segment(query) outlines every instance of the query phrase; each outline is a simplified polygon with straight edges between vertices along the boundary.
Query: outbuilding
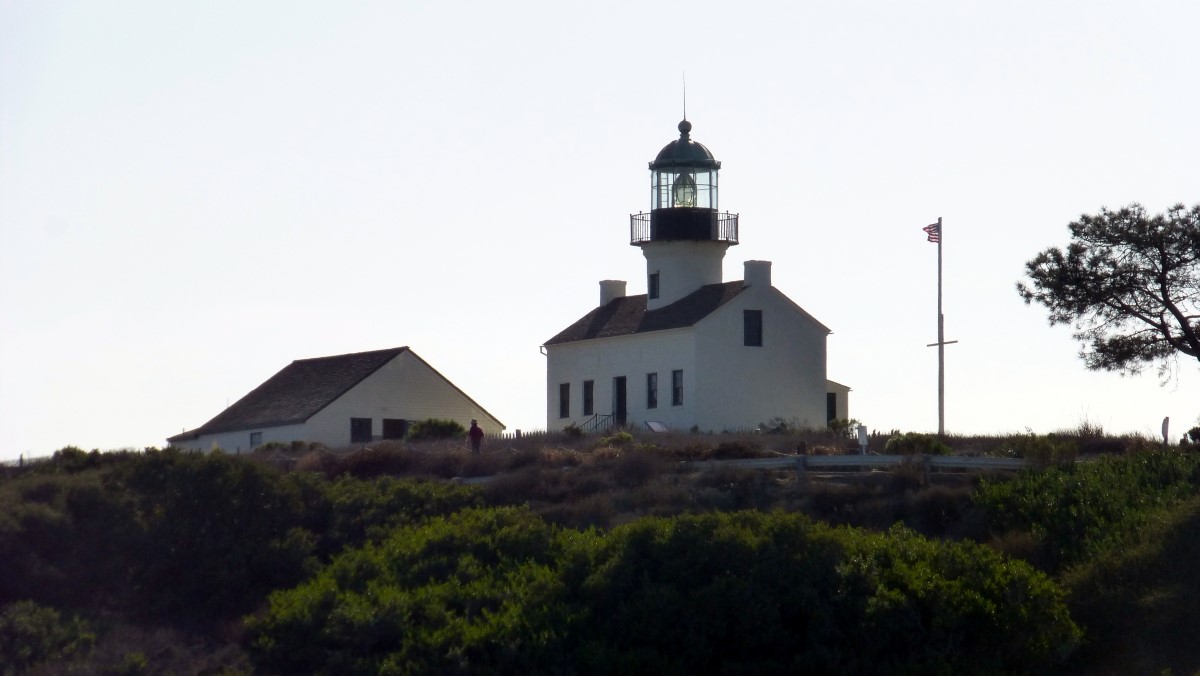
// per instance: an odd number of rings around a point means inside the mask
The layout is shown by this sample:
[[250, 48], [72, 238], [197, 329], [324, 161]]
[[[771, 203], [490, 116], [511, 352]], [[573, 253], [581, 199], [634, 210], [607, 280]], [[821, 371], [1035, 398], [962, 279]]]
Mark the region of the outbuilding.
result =
[[288, 443], [295, 441], [319, 443], [334, 448], [380, 440], [403, 438], [412, 422], [431, 418], [455, 420], [466, 428], [474, 418], [491, 435], [505, 430], [503, 424], [406, 346], [389, 349], [296, 360], [203, 425], [167, 439], [173, 447], [201, 450], [220, 448], [228, 452], [248, 451], [268, 442]]

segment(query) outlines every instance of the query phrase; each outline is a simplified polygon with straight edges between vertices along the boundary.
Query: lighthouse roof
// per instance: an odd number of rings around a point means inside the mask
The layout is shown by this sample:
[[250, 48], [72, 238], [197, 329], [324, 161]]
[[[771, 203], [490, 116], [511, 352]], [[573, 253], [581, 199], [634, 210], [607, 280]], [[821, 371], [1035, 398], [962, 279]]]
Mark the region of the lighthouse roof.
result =
[[720, 169], [720, 163], [704, 145], [690, 139], [691, 123], [685, 119], [679, 123], [680, 138], [667, 144], [658, 154], [655, 160], [649, 164], [651, 170], [658, 169], [684, 167]]
[[594, 309], [545, 343], [548, 345], [690, 327], [711, 314], [731, 300], [746, 288], [741, 280], [706, 285], [687, 296], [667, 306], [653, 310], [647, 310], [647, 298], [645, 294], [616, 298], [605, 305]]

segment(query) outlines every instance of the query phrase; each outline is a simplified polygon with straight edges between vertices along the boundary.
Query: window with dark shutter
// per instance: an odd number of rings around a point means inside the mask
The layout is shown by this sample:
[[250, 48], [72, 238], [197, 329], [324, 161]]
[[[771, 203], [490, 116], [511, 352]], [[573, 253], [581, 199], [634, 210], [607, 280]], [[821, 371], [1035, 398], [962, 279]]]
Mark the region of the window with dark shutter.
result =
[[761, 310], [743, 310], [744, 326], [744, 346], [763, 346], [763, 318]]
[[364, 443], [372, 440], [372, 418], [350, 418], [350, 439], [351, 443]]

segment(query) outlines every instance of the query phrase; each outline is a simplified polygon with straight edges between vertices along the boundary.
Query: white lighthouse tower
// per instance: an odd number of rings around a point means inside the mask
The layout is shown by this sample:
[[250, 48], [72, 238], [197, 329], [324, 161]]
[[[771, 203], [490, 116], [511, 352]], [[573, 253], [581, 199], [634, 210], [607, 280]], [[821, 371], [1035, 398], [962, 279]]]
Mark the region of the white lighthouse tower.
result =
[[654, 310], [672, 304], [703, 286], [722, 282], [722, 262], [728, 247], [738, 244], [738, 215], [718, 212], [718, 178], [720, 163], [706, 147], [690, 138], [691, 123], [685, 119], [679, 123], [680, 138], [666, 145], [650, 163], [652, 195], [650, 213], [631, 214], [631, 244], [641, 248], [647, 262], [647, 310]]

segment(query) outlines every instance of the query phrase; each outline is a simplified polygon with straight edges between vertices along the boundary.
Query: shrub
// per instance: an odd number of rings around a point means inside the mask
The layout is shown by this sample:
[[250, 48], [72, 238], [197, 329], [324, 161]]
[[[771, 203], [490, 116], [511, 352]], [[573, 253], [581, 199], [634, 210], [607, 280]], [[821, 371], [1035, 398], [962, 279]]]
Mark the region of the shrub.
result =
[[293, 590], [272, 593], [269, 610], [247, 622], [255, 657], [264, 671], [287, 673], [644, 673], [667, 674], [762, 673], [1032, 673], [1048, 671], [1079, 639], [1058, 589], [1044, 575], [978, 545], [934, 542], [897, 527], [883, 534], [831, 528], [791, 514], [751, 512], [642, 519], [613, 529], [606, 535], [553, 528], [521, 508], [468, 510], [394, 533], [381, 543], [343, 553], [316, 577]]
[[567, 546], [589, 536], [558, 531], [520, 508], [498, 508], [486, 510], [470, 510], [417, 527], [398, 530], [383, 543], [345, 553], [313, 579], [294, 590], [272, 594], [268, 613], [248, 621], [254, 653], [260, 667], [280, 673], [548, 673], [552, 665], [567, 664], [557, 652], [570, 617], [564, 614], [563, 585], [552, 566]]
[[613, 461], [612, 470], [613, 478], [618, 485], [625, 487], [639, 486], [648, 482], [663, 471], [665, 464], [663, 458], [655, 453], [642, 451], [633, 451], [623, 453]]
[[238, 615], [258, 605], [271, 588], [294, 584], [306, 574], [310, 552], [301, 550], [307, 539], [294, 532], [297, 515], [304, 512], [299, 493], [276, 473], [258, 463], [220, 453], [191, 454], [170, 450], [148, 453], [119, 468], [111, 477], [113, 489], [135, 495], [141, 539], [140, 548], [124, 555], [146, 609], [182, 621], [210, 621]]
[[849, 419], [834, 419], [829, 421], [828, 428], [835, 436], [846, 438], [857, 438], [857, 429], [861, 423], [858, 419], [851, 418]]
[[26, 600], [9, 604], [0, 609], [0, 664], [4, 665], [4, 673], [21, 673], [45, 661], [69, 658], [73, 655], [87, 652], [95, 642], [96, 636], [89, 624], [75, 616], [65, 618], [58, 610]]
[[916, 454], [935, 455], [948, 455], [952, 452], [949, 446], [938, 439], [935, 435], [911, 432], [893, 436], [888, 440], [884, 447], [884, 454], [893, 455], [912, 455]]
[[1013, 456], [1028, 460], [1035, 467], [1044, 468], [1053, 465], [1068, 464], [1074, 462], [1079, 454], [1080, 446], [1078, 441], [1070, 438], [1062, 438], [1055, 434], [1044, 435], [1028, 434], [1012, 436], [1010, 448]]
[[601, 445], [608, 446], [619, 447], [633, 444], [634, 439], [631, 433], [624, 431], [618, 431], [609, 436], [602, 437], [600, 440]]
[[444, 419], [431, 419], [414, 422], [410, 427], [406, 438], [411, 441], [421, 441], [459, 438], [466, 436], [466, 429], [456, 421]]
[[987, 511], [992, 531], [998, 535], [1014, 531], [1030, 533], [1039, 547], [1037, 558], [1046, 562], [1049, 570], [1057, 570], [1092, 557], [1125, 537], [1147, 522], [1158, 509], [1173, 505], [1200, 492], [1200, 458], [1191, 454], [1151, 452], [1122, 456], [1104, 456], [1087, 463], [1072, 464], [1039, 471], [1029, 470], [1003, 482], [983, 481], [975, 496], [975, 502]]

